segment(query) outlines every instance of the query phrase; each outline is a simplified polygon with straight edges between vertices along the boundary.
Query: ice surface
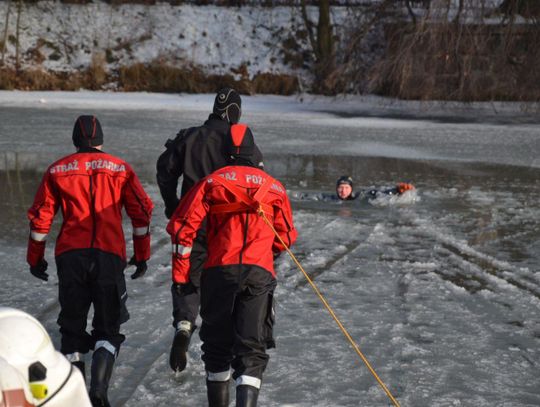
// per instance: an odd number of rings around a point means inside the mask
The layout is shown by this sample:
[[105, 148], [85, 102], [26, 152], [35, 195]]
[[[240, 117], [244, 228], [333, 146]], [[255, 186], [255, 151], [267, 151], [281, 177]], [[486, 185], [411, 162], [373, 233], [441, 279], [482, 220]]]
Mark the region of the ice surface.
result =
[[[266, 168], [294, 192], [332, 192], [336, 178], [351, 173], [357, 189], [392, 185], [400, 181], [412, 182], [418, 189], [407, 199], [391, 197], [379, 206], [365, 201], [322, 202], [293, 199], [295, 221], [301, 235], [293, 250], [370, 362], [402, 406], [540, 406], [538, 367], [540, 356], [540, 278], [537, 271], [540, 260], [540, 190], [538, 162], [540, 127], [537, 118], [511, 105], [501, 105], [497, 116], [489, 106], [449, 106], [436, 112], [423, 110], [416, 104], [386, 104], [377, 97], [341, 100], [305, 97], [303, 102], [296, 98], [268, 97], [244, 97], [244, 113], [265, 156]], [[166, 140], [181, 127], [200, 123], [212, 106], [213, 95], [191, 95], [0, 92], [0, 181], [2, 229], [0, 251], [3, 278], [0, 287], [0, 303], [30, 312], [44, 324], [58, 345], [57, 319], [58, 305], [52, 238], [48, 243], [46, 256], [50, 264], [51, 280], [45, 284], [29, 275], [25, 261], [27, 231], [26, 213], [44, 168], [54, 159], [71, 152], [71, 130], [75, 117], [83, 113], [96, 113], [103, 125], [107, 150], [126, 158], [135, 168], [156, 205], [152, 234], [153, 255], [145, 278], [128, 282], [130, 320], [122, 327], [127, 339], [120, 353], [110, 392], [114, 406], [200, 406], [205, 404], [204, 369], [200, 359], [199, 338], [194, 339], [187, 371], [174, 377], [166, 362], [172, 337], [170, 297], [170, 249], [162, 203], [154, 180], [155, 162]], [[279, 280], [276, 296], [277, 323], [275, 329], [278, 348], [272, 351], [260, 398], [262, 406], [389, 406], [389, 400], [352, 349], [286, 253], [276, 263]], [[132, 230], [126, 221], [127, 240]]]

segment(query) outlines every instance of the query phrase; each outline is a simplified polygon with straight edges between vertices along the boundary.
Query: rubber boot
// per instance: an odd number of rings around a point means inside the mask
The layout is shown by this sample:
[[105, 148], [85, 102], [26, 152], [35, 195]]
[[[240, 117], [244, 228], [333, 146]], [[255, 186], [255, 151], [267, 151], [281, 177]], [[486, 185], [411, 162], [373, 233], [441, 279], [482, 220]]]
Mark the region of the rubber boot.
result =
[[210, 407], [229, 407], [229, 381], [212, 381], [206, 380], [207, 391], [208, 405]]
[[77, 368], [81, 371], [83, 378], [86, 384], [85, 367], [85, 362], [83, 361], [74, 361], [76, 362], [71, 362], [73, 366]]
[[236, 387], [236, 407], [256, 407], [259, 391], [260, 390], [255, 387], [247, 385], [240, 385]]
[[193, 332], [192, 325], [189, 321], [181, 321], [175, 334], [171, 348], [169, 362], [171, 369], [176, 372], [181, 372], [186, 368], [187, 362], [187, 353], [192, 333]]
[[107, 393], [110, 379], [111, 379], [113, 367], [115, 359], [114, 355], [104, 348], [99, 348], [93, 353], [91, 371], [91, 379], [89, 395], [93, 407], [110, 407], [110, 404], [108, 400]]

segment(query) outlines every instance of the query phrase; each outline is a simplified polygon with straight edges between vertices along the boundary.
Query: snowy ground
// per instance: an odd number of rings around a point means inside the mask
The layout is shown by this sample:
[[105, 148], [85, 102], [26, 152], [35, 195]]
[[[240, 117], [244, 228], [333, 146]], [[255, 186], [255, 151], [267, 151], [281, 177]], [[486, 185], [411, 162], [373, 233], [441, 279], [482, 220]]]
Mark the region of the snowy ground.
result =
[[[268, 171], [284, 181], [293, 198], [295, 221], [301, 235], [294, 251], [401, 406], [540, 406], [539, 352], [540, 258], [540, 160], [540, 121], [537, 114], [524, 114], [518, 105], [426, 105], [369, 98], [328, 99], [306, 96], [302, 98], [244, 97], [244, 121], [250, 124], [263, 153]], [[71, 129], [77, 114], [95, 113], [102, 122], [107, 150], [126, 158], [135, 167], [156, 204], [153, 228], [153, 255], [146, 278], [128, 282], [130, 321], [123, 326], [127, 337], [114, 374], [111, 393], [114, 406], [200, 406], [205, 404], [204, 374], [197, 337], [190, 352], [189, 370], [175, 378], [166, 364], [172, 334], [169, 292], [169, 246], [162, 205], [154, 179], [154, 165], [165, 141], [181, 127], [202, 122], [212, 105], [213, 95], [189, 95], [0, 92], [0, 145], [5, 159], [0, 159], [1, 226], [0, 263], [3, 271], [0, 304], [20, 308], [38, 317], [58, 344], [56, 286], [51, 241], [47, 251], [53, 277], [45, 284], [29, 276], [24, 258], [28, 230], [25, 215], [43, 170], [53, 159], [71, 152]], [[390, 401], [360, 361], [291, 261], [284, 255], [278, 261], [277, 317], [276, 334], [278, 346], [272, 353], [260, 398], [261, 406], [388, 406]], [[294, 200], [297, 192], [331, 191], [337, 176], [351, 173], [359, 188], [408, 181], [417, 185], [417, 193], [403, 199], [339, 204]]]
[[[251, 78], [258, 73], [277, 73], [297, 75], [302, 82], [310, 81], [310, 59], [305, 57], [312, 54], [299, 7], [277, 6], [258, 6], [257, 2], [240, 7], [197, 6], [189, 4], [172, 5], [158, 1], [156, 5], [91, 3], [83, 5], [63, 3], [56, 1], [23, 2], [19, 22], [19, 55], [22, 68], [41, 68], [47, 70], [68, 72], [87, 68], [93, 62], [109, 71], [137, 63], [148, 63], [154, 61], [182, 67], [195, 65], [212, 74], [233, 74], [241, 78], [243, 72]], [[349, 28], [357, 27], [371, 19], [374, 6], [382, 0], [357, 1], [354, 8], [332, 6], [330, 15], [338, 45], [350, 36]], [[13, 2], [2, 1], [0, 5], [0, 24], [2, 35], [7, 20], [6, 65], [14, 67], [16, 58], [17, 8]], [[467, 0], [463, 4], [462, 14], [466, 16], [466, 20], [477, 23], [499, 23], [501, 16], [494, 11], [504, 0]], [[362, 58], [368, 60], [378, 54], [383, 41], [382, 27], [375, 25], [367, 37]], [[450, 12], [442, 5], [443, 16], [438, 16], [435, 7], [431, 12], [433, 18], [453, 18], [458, 9], [458, 1], [454, 0]], [[307, 6], [307, 13], [314, 24], [318, 21], [318, 9], [314, 6]], [[389, 14], [406, 17], [407, 10], [396, 5]], [[413, 12], [420, 18], [426, 11], [419, 6]]]
[[[287, 63], [283, 51], [300, 53], [308, 48], [307, 38], [298, 36], [295, 31], [305, 29], [298, 7], [262, 7], [252, 6], [236, 7], [198, 6], [186, 4], [175, 6], [165, 3], [150, 6], [133, 4], [115, 5], [99, 2], [82, 6], [51, 1], [42, 1], [36, 4], [25, 3], [22, 9], [20, 23], [20, 52], [23, 67], [34, 68], [41, 66], [45, 69], [56, 71], [69, 71], [87, 68], [94, 60], [104, 64], [105, 69], [113, 69], [138, 63], [146, 63], [159, 60], [173, 66], [199, 66], [209, 73], [229, 74], [243, 66], [250, 77], [260, 72], [306, 74], [305, 67], [293, 67]], [[15, 39], [17, 15], [16, 7], [11, 5], [7, 35]], [[333, 24], [343, 25], [347, 14], [346, 7], [335, 7], [332, 11]], [[15, 41], [7, 41], [6, 64], [15, 65]], [[9, 6], [9, 2], [0, 2], [0, 26], [4, 27], [6, 13]], [[317, 9], [309, 6], [308, 13], [317, 21]], [[284, 41], [289, 41], [290, 45], [284, 48]]]

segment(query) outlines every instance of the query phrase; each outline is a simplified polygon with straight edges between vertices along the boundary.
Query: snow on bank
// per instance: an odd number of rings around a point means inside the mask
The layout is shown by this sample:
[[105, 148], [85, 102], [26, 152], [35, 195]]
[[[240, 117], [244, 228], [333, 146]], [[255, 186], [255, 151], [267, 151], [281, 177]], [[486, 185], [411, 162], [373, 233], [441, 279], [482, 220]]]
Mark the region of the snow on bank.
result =
[[[244, 65], [250, 77], [260, 72], [285, 73], [295, 73], [284, 59], [283, 41], [296, 36], [296, 31], [304, 28], [299, 9], [292, 7], [229, 7], [158, 4], [150, 6], [129, 4], [113, 6], [99, 2], [82, 6], [65, 4], [57, 2], [41, 2], [31, 5], [25, 4], [21, 16], [21, 27], [20, 42], [23, 55], [23, 67], [35, 67], [41, 65], [44, 69], [56, 71], [70, 71], [88, 67], [97, 55], [105, 62], [108, 70], [140, 62], [144, 63], [159, 59], [171, 65], [184, 66], [193, 64], [215, 74], [230, 74]], [[346, 16], [346, 8], [338, 7], [332, 11], [334, 25], [342, 25]], [[7, 62], [13, 64], [15, 55], [15, 41], [7, 41]], [[8, 35], [14, 36], [16, 32], [16, 12], [12, 8], [8, 29]], [[292, 48], [298, 46], [300, 52], [307, 47], [307, 39], [295, 38]], [[0, 18], [4, 21], [9, 2], [0, 2]], [[316, 9], [310, 8], [310, 13], [316, 13]]]
[[[87, 68], [96, 57], [109, 69], [157, 60], [176, 66], [196, 65], [213, 74], [237, 74], [240, 67], [251, 77], [260, 72], [282, 73], [305, 76], [309, 67], [305, 57], [311, 53], [300, 8], [287, 6], [265, 7], [260, 6], [224, 7], [213, 6], [175, 5], [160, 3], [153, 5], [140, 5], [136, 4], [114, 5], [98, 2], [83, 5], [62, 3], [54, 1], [42, 1], [34, 3], [23, 3], [20, 16], [19, 39], [22, 68], [39, 67], [54, 71], [69, 71]], [[349, 28], [362, 26], [364, 19], [369, 20], [372, 13], [371, 6], [381, 0], [366, 0], [352, 8], [336, 6], [331, 8], [331, 21], [338, 41], [347, 39]], [[15, 62], [18, 9], [10, 2], [0, 2], [0, 19], [3, 30], [8, 10], [10, 11], [7, 27], [6, 63], [13, 66]], [[476, 15], [475, 20], [485, 22], [503, 0], [485, 0], [480, 8], [476, 2], [465, 3], [464, 13]], [[318, 8], [310, 5], [306, 10], [312, 22], [318, 21]], [[407, 11], [395, 5], [394, 11], [406, 19]], [[450, 5], [450, 17], [458, 10], [457, 1]], [[417, 16], [422, 16], [426, 11], [420, 7], [413, 10]], [[291, 55], [305, 59], [291, 64]], [[375, 52], [369, 47], [365, 47], [364, 53]], [[446, 7], [440, 10], [447, 13]]]

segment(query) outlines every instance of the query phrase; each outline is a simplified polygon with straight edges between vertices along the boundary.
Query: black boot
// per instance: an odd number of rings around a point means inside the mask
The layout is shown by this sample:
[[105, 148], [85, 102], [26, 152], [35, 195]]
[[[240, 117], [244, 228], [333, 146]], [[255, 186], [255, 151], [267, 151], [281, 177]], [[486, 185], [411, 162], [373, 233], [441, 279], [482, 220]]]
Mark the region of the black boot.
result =
[[73, 366], [77, 368], [81, 371], [84, 380], [86, 383], [85, 370], [85, 365], [84, 361], [74, 361], [76, 362], [71, 362]]
[[107, 396], [107, 392], [112, 373], [113, 367], [115, 359], [114, 355], [104, 348], [99, 348], [93, 353], [91, 371], [91, 379], [89, 395], [93, 407], [111, 407]]
[[258, 396], [259, 390], [255, 387], [248, 385], [240, 385], [236, 387], [236, 407], [256, 407], [257, 403]]
[[206, 380], [207, 391], [208, 403], [209, 407], [229, 407], [229, 381], [212, 381]]
[[169, 363], [172, 370], [176, 372], [180, 372], [184, 370], [187, 364], [187, 353], [190, 342], [191, 336], [193, 332], [192, 324], [188, 321], [181, 321], [177, 330], [174, 337], [170, 353]]

